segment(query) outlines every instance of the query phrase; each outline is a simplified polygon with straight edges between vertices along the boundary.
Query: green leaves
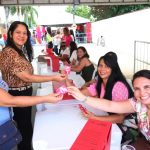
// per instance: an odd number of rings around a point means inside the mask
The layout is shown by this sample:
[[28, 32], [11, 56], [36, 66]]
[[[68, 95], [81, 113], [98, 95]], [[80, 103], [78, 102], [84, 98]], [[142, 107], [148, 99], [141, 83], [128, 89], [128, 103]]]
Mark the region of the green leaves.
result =
[[9, 15], [13, 15], [17, 14], [19, 19], [22, 15], [24, 19], [24, 22], [26, 22], [30, 28], [36, 25], [36, 23], [34, 19], [35, 16], [38, 17], [38, 13], [36, 9], [34, 7], [30, 6], [26, 6], [22, 5], [24, 6], [18, 6], [20, 5], [15, 6], [11, 5], [13, 6], [7, 6], [3, 7], [5, 8], [5, 14], [7, 11], [6, 17], [8, 18]]
[[92, 17], [91, 14], [91, 8], [90, 7], [85, 5], [80, 5], [82, 6], [78, 6], [72, 7], [74, 6], [68, 6], [66, 10], [68, 12], [76, 15], [82, 17], [89, 19]]
[[66, 10], [66, 11], [71, 13], [91, 20], [92, 21], [96, 21], [109, 18], [112, 17], [120, 15], [131, 12], [139, 10], [150, 7], [150, 5], [146, 4], [139, 4], [137, 5], [97, 5], [91, 6], [93, 5], [87, 6], [86, 5], [71, 7], [73, 6], [68, 6]]

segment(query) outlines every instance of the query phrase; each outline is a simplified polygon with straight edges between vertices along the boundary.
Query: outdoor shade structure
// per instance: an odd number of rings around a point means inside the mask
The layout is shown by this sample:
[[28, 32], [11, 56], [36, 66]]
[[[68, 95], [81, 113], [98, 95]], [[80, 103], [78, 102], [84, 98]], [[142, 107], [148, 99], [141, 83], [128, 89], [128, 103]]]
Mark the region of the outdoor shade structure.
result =
[[[46, 6], [44, 7], [42, 7], [38, 9], [38, 12], [39, 16], [38, 14], [37, 24], [40, 25], [45, 25], [56, 26], [60, 26], [71, 25], [75, 23], [76, 24], [81, 24], [86, 23], [91, 21], [82, 17], [76, 16], [73, 17], [73, 14], [68, 13], [64, 11], [59, 12], [58, 10], [55, 10], [53, 12], [46, 8]], [[57, 9], [57, 7], [55, 8]]]
[[150, 2], [150, 0], [0, 0], [0, 5], [38, 5], [42, 4], [43, 6], [43, 4], [56, 5], [60, 5], [65, 4], [63, 5], [73, 4], [80, 5], [78, 4], [94, 5], [110, 5], [127, 4], [149, 4]]

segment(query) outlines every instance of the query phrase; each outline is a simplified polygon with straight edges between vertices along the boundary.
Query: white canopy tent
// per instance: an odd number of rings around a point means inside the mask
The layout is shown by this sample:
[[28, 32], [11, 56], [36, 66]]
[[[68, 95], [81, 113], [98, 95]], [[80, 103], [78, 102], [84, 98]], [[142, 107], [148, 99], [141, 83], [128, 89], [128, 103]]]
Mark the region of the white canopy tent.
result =
[[38, 9], [38, 15], [37, 24], [40, 25], [48, 25], [53, 26], [73, 24], [73, 23], [78, 24], [80, 24], [89, 22], [91, 21], [87, 19], [82, 17], [76, 16], [75, 15], [73, 20], [73, 15], [64, 11], [64, 8], [62, 11], [61, 6], [54, 7], [46, 6], [40, 6]]

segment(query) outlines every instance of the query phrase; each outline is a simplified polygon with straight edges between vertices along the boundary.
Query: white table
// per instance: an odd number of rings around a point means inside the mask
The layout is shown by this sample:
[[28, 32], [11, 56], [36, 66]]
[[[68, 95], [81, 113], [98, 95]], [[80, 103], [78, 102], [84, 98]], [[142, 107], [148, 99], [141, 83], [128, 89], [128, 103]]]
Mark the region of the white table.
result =
[[[47, 67], [47, 64], [43, 62], [38, 62], [38, 74], [43, 75], [55, 75], [59, 73], [57, 72], [52, 72], [52, 68], [51, 67]], [[76, 87], [81, 88], [85, 83], [84, 79], [82, 78], [80, 74], [76, 74], [76, 72], [71, 71], [69, 75], [68, 76], [69, 79], [73, 80], [73, 81], [76, 86]], [[40, 83], [40, 86], [38, 87], [46, 87], [46, 85], [43, 85], [46, 83]]]
[[[77, 137], [87, 121], [85, 118], [83, 118], [77, 104], [81, 102], [74, 100], [66, 100], [56, 104], [41, 104], [37, 105], [37, 111], [35, 117], [34, 129], [33, 138], [33, 146], [34, 150], [69, 150], [69, 149]], [[112, 124], [111, 143], [111, 149], [109, 150], [120, 150], [120, 145], [121, 141], [122, 133], [116, 124]], [[46, 95], [53, 92], [53, 88], [51, 83], [47, 83], [43, 83], [43, 86], [37, 90], [37, 95], [39, 96]], [[53, 74], [53, 72], [45, 70], [44, 64], [39, 64], [44, 66], [40, 66], [40, 74]], [[72, 72], [69, 78], [74, 80], [75, 82], [79, 82], [81, 77]], [[96, 110], [87, 106], [86, 106], [89, 110], [97, 114], [106, 114], [106, 113], [102, 111]], [[77, 85], [80, 86], [84, 83], [82, 81], [81, 83]]]
[[[85, 118], [83, 118], [77, 104], [80, 102], [75, 100], [69, 100], [67, 101], [61, 101], [60, 103], [54, 104], [46, 104], [45, 106], [46, 110], [42, 111], [37, 111], [35, 118], [34, 130], [33, 137], [33, 146], [34, 150], [69, 150], [69, 149], [75, 140], [87, 121]], [[111, 143], [111, 150], [120, 150], [120, 145], [122, 134], [120, 130], [116, 124], [112, 124]]]

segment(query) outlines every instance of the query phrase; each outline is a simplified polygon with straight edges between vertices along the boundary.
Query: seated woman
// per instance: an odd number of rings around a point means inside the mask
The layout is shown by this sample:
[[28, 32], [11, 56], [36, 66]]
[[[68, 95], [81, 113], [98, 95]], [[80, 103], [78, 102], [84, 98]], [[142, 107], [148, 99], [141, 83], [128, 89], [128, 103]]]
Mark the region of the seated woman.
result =
[[[101, 98], [105, 98], [110, 100], [121, 101], [125, 99], [129, 98], [133, 96], [133, 94], [132, 90], [130, 86], [123, 75], [118, 64], [117, 60], [115, 60], [113, 56], [105, 55], [99, 59], [98, 66], [98, 78], [97, 82], [94, 83], [89, 86], [86, 91], [84, 90], [81, 91], [84, 93], [90, 96], [96, 96]], [[92, 114], [90, 116], [90, 114], [86, 116], [102, 120], [109, 121], [116, 123], [122, 123], [124, 119], [125, 116], [120, 115], [116, 114], [111, 115], [107, 118], [108, 117], [97, 117]]]
[[[68, 88], [68, 92], [77, 99], [95, 108], [109, 112], [118, 113], [118, 114], [131, 113], [136, 112], [138, 121], [138, 127], [143, 135], [146, 139], [148, 142], [146, 143], [145, 141], [145, 145], [142, 145], [142, 149], [147, 150], [149, 149], [150, 136], [150, 70], [142, 70], [140, 71], [139, 71], [134, 74], [132, 82], [134, 91], [134, 97], [133, 97], [129, 99], [124, 99], [124, 101], [122, 102], [116, 102], [108, 100], [101, 98], [102, 99], [96, 98], [88, 97], [84, 95], [75, 87], [70, 87]], [[136, 147], [136, 149], [138, 149], [137, 145]], [[148, 148], [143, 148], [146, 146]], [[140, 142], [141, 140], [137, 141]], [[138, 145], [139, 143], [136, 144]]]
[[61, 44], [59, 58], [60, 60], [69, 62], [70, 51], [69, 47], [66, 47], [66, 43], [64, 42], [61, 43]]
[[79, 63], [79, 64], [75, 66], [71, 66], [71, 70], [76, 72], [80, 72], [80, 73], [82, 77], [85, 81], [86, 82], [90, 81], [92, 79], [93, 73], [95, 69], [94, 66], [89, 59], [89, 56], [86, 50], [83, 46], [79, 46], [81, 47], [78, 47], [77, 51], [77, 55]]
[[[116, 54], [111, 55], [107, 54], [101, 57], [100, 58], [98, 64], [98, 78], [96, 82], [92, 84], [88, 87], [81, 90], [81, 92], [88, 96], [94, 96], [102, 98], [105, 98], [114, 101], [122, 101], [125, 99], [127, 99], [133, 97], [133, 92], [130, 86], [127, 82], [121, 71], [117, 61], [117, 57]], [[122, 124], [127, 115], [125, 114], [113, 114], [111, 113], [107, 116], [97, 116], [94, 114], [90, 112], [86, 113], [87, 114], [84, 113], [83, 115], [88, 118], [100, 120], [105, 121], [109, 121], [113, 123], [117, 123]], [[128, 139], [124, 139], [122, 140], [126, 140]]]
[[[94, 83], [96, 83], [98, 79], [98, 71], [95, 71], [95, 73], [93, 79], [90, 81], [85, 83], [81, 88], [83, 93], [85, 92], [86, 95], [88, 92], [88, 88], [86, 87], [88, 87]], [[116, 53], [115, 53], [111, 51], [110, 51], [104, 55], [108, 55], [113, 57], [111, 58], [115, 60], [113, 61], [117, 61], [117, 57]]]

